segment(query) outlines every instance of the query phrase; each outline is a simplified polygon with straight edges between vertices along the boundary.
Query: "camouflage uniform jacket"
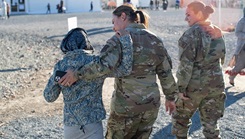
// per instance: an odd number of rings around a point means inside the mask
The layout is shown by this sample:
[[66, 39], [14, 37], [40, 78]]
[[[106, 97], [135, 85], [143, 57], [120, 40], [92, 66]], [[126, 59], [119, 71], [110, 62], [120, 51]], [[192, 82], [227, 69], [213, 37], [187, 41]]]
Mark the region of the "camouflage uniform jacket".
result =
[[[171, 60], [164, 46], [162, 41], [154, 34], [145, 29], [144, 25], [138, 24], [131, 24], [125, 29], [130, 32], [131, 38], [132, 36], [134, 50], [133, 51], [133, 69], [130, 75], [119, 78], [115, 78], [115, 82], [114, 86], [115, 90], [112, 99], [111, 106], [111, 110], [116, 112], [117, 114], [126, 115], [128, 116], [137, 114], [144, 111], [151, 110], [155, 108], [159, 108], [160, 104], [160, 92], [157, 83], [157, 74], [161, 84], [162, 88], [167, 100], [174, 100], [174, 96], [177, 91], [177, 86], [171, 72], [172, 65]], [[90, 68], [81, 68], [85, 71]], [[86, 74], [85, 76], [91, 76]]]
[[[122, 37], [121, 36], [119, 40], [115, 35], [107, 41], [105, 46], [104, 46], [100, 52], [99, 59], [99, 60], [92, 61], [89, 63], [85, 65], [80, 65], [80, 67], [74, 70], [76, 78], [79, 79], [93, 79], [98, 77], [108, 75], [109, 77], [112, 73], [117, 77], [125, 76], [130, 74], [132, 70], [133, 48], [133, 43], [131, 38], [130, 35], [126, 35]], [[123, 65], [119, 64], [123, 63]]]
[[[54, 73], [50, 78], [47, 84], [43, 94], [46, 101], [50, 102], [54, 102], [59, 96], [62, 90], [64, 105], [64, 124], [68, 126], [72, 126], [77, 125], [82, 126], [87, 124], [96, 122], [100, 121], [105, 118], [105, 111], [102, 100], [102, 88], [105, 77], [110, 76], [117, 76], [121, 75], [122, 71], [119, 73], [115, 73], [100, 77], [95, 80], [85, 81], [87, 80], [79, 80], [69, 87], [65, 87], [58, 84], [54, 81]], [[66, 70], [71, 68], [75, 69], [87, 64], [91, 62], [95, 62], [101, 60], [99, 56], [92, 55], [80, 49], [81, 50], [71, 51], [67, 52], [63, 59], [58, 62], [54, 67], [54, 72], [58, 70], [66, 71]], [[128, 52], [132, 51], [132, 45], [130, 36], [126, 35], [116, 40], [121, 42], [123, 42], [119, 44], [123, 44], [124, 52], [122, 56], [127, 55], [127, 58], [132, 59], [132, 54], [128, 53]], [[120, 70], [124, 70], [127, 72], [132, 70], [132, 66], [126, 66], [131, 62], [126, 61], [129, 59], [123, 59], [121, 62], [123, 67], [119, 67]], [[108, 47], [112, 45], [107, 44]]]
[[208, 93], [210, 88], [220, 88], [221, 93], [224, 88], [224, 84], [222, 71], [220, 62], [225, 56], [225, 45], [223, 37], [213, 40], [212, 40], [210, 36], [204, 31], [200, 25], [195, 24], [185, 32], [179, 40], [179, 54], [180, 64], [178, 68], [177, 75], [178, 80], [177, 82], [180, 92], [184, 93], [185, 92], [191, 92], [198, 91]]

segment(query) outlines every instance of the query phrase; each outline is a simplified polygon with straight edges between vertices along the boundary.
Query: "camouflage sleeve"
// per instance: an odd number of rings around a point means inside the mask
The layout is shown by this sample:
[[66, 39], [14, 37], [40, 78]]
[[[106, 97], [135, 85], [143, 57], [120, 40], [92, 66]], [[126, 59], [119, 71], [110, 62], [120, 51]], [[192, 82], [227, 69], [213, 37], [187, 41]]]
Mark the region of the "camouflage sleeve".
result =
[[170, 56], [168, 54], [166, 49], [164, 49], [164, 54], [162, 56], [163, 61], [159, 66], [158, 64], [156, 72], [160, 81], [161, 86], [166, 99], [170, 101], [173, 101], [175, 98], [175, 96], [178, 91], [178, 89], [174, 78], [172, 74], [172, 62]]
[[188, 85], [191, 78], [196, 55], [196, 48], [195, 48], [197, 44], [198, 38], [192, 34], [185, 34], [180, 38], [179, 43], [179, 58], [180, 62], [176, 75], [177, 79], [178, 90], [179, 88], [180, 93], [186, 92], [187, 85]]
[[120, 41], [122, 45], [121, 44], [122, 48], [122, 51], [120, 65], [116, 68], [115, 69], [111, 76], [112, 77], [120, 77], [130, 75], [132, 71], [133, 63], [133, 42], [130, 35], [125, 35], [127, 36], [121, 37], [119, 39]]
[[[106, 75], [109, 77], [112, 76], [117, 76], [115, 77], [128, 75], [131, 73], [132, 69], [133, 46], [131, 36], [129, 35], [125, 35], [119, 38], [119, 39], [115, 36], [108, 40], [106, 44], [101, 51], [99, 56], [96, 57], [95, 60], [84, 66], [79, 68], [80, 69], [75, 70], [75, 74], [76, 78], [81, 79], [92, 79]], [[125, 64], [120, 66], [121, 62], [123, 64]]]
[[211, 44], [212, 48], [214, 46], [220, 45], [219, 49], [222, 49], [220, 50], [219, 51], [219, 52], [221, 64], [222, 66], [224, 64], [226, 51], [224, 38], [222, 37], [218, 38], [212, 39]]
[[49, 79], [47, 84], [44, 90], [43, 95], [46, 101], [49, 102], [53, 102], [58, 98], [61, 91], [61, 86], [60, 88], [59, 84], [54, 81], [54, 73], [57, 69], [55, 67], [53, 73]]

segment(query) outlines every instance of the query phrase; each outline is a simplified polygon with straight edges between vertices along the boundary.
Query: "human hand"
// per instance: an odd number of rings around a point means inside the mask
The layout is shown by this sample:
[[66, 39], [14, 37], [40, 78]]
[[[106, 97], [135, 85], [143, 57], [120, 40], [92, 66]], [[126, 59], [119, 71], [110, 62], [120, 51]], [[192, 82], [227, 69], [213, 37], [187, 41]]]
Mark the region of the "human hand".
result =
[[190, 99], [187, 95], [186, 97], [186, 93], [178, 93], [178, 97], [183, 100], [189, 100]]
[[57, 82], [60, 84], [64, 86], [70, 86], [77, 81], [77, 80], [74, 75], [74, 72], [73, 71], [69, 69], [70, 70], [65, 71], [68, 72]]
[[210, 34], [212, 38], [212, 39], [216, 39], [222, 37], [222, 33], [220, 29], [214, 26], [206, 26], [205, 25], [204, 30]]
[[174, 101], [165, 100], [165, 107], [167, 113], [168, 111], [170, 116], [176, 109], [176, 106]]
[[116, 31], [116, 35], [118, 38], [126, 35], [130, 34], [129, 31], [125, 30], [118, 30], [120, 31]]

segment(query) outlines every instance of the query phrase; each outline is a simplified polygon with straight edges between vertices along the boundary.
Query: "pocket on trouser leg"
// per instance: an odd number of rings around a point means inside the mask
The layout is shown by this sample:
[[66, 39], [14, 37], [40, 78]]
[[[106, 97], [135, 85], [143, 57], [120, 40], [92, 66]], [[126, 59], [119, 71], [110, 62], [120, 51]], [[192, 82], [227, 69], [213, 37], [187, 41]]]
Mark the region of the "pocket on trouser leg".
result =
[[171, 131], [173, 135], [184, 137], [187, 136], [188, 131], [189, 129], [189, 125], [190, 127], [191, 123], [190, 117], [187, 111], [189, 111], [184, 107], [184, 103], [182, 99], [178, 99], [176, 102], [176, 110], [172, 115], [172, 131]]
[[209, 111], [209, 114], [211, 119], [215, 119], [217, 120], [222, 117], [223, 117], [224, 112], [225, 108], [225, 103], [226, 95], [223, 91], [222, 93], [208, 100], [207, 99], [207, 104], [210, 104], [206, 106], [208, 107], [209, 106], [206, 111]]
[[182, 137], [186, 137], [188, 133], [189, 128], [191, 124], [191, 120], [189, 119], [174, 119], [173, 117], [172, 122], [172, 126], [171, 133], [174, 135]]
[[[134, 136], [134, 138], [148, 139], [152, 131], [153, 125], [155, 122], [157, 118], [159, 109], [157, 108], [158, 109], [153, 109], [148, 111], [142, 112], [140, 117], [137, 118], [139, 118], [138, 123], [133, 124], [132, 126], [133, 126], [137, 127], [135, 132], [137, 133]], [[136, 117], [131, 120], [135, 121]]]
[[206, 98], [205, 100], [201, 106], [200, 113], [202, 124], [204, 128], [203, 130], [203, 134], [204, 134], [206, 138], [215, 139], [220, 139], [219, 135], [220, 133], [218, 125], [218, 120], [222, 117], [223, 117], [224, 112], [225, 108], [225, 101], [226, 97], [225, 93], [221, 93], [221, 94], [213, 96], [209, 98]]
[[125, 130], [125, 119], [123, 117], [119, 116], [116, 114], [114, 113], [116, 112], [112, 112], [111, 111], [110, 116], [107, 123], [107, 130], [105, 138], [108, 139], [122, 139], [124, 138]]
[[124, 134], [125, 134], [124, 130], [118, 130], [121, 129], [117, 127], [119, 126], [115, 125], [112, 127], [108, 126], [107, 129], [107, 131], [105, 137], [107, 139], [123, 139], [124, 138]]
[[189, 128], [191, 125], [191, 120], [190, 120], [192, 116], [197, 109], [199, 104], [199, 99], [195, 99], [191, 97], [187, 100], [178, 99], [176, 102], [176, 110], [172, 115], [172, 134], [173, 134], [180, 137], [186, 137], [188, 133]]

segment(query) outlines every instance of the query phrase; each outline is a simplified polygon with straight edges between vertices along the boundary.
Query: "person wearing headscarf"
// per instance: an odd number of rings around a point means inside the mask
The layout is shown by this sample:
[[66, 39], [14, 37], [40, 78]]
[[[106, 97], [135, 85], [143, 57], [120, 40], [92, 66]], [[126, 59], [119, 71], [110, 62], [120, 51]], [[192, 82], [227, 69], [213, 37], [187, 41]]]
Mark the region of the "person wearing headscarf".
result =
[[125, 57], [122, 58], [119, 65], [115, 67], [117, 70], [107, 75], [99, 77], [95, 80], [79, 80], [72, 84], [68, 84], [68, 86], [65, 86], [58, 84], [58, 80], [62, 77], [57, 77], [58, 71], [64, 72], [70, 68], [75, 69], [87, 64], [91, 62], [99, 62], [100, 56], [93, 54], [93, 49], [88, 38], [85, 30], [81, 28], [75, 28], [68, 32], [62, 41], [60, 48], [64, 55], [63, 59], [59, 60], [55, 65], [53, 70], [53, 74], [51, 75], [43, 93], [44, 97], [47, 102], [54, 102], [59, 96], [62, 91], [63, 96], [64, 106], [63, 112], [64, 118], [64, 139], [104, 139], [103, 131], [102, 120], [105, 119], [106, 113], [102, 100], [102, 90], [104, 79], [107, 77], [122, 76], [122, 73], [126, 73], [127, 71], [131, 71], [132, 66], [129, 65], [132, 58], [131, 52], [132, 48], [131, 38], [129, 35], [119, 36], [116, 38], [122, 46], [117, 48], [122, 50], [121, 56]]

